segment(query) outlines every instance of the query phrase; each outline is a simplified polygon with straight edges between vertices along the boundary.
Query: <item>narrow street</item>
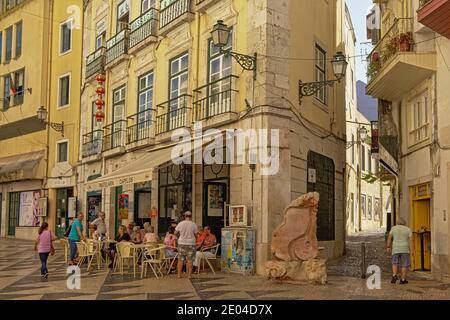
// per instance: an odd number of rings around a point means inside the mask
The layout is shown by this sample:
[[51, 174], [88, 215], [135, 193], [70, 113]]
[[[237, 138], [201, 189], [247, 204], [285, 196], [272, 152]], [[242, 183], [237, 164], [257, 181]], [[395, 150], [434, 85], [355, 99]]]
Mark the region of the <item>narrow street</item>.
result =
[[[50, 278], [46, 281], [42, 280], [39, 271], [39, 260], [33, 249], [33, 242], [8, 239], [0, 239], [0, 300], [13, 299], [34, 299], [107, 300], [122, 299], [145, 300], [217, 300], [228, 299], [251, 300], [284, 300], [288, 299], [311, 300], [337, 299], [341, 300], [422, 299], [450, 299], [450, 284], [443, 284], [415, 274], [407, 286], [391, 285], [389, 281], [389, 273], [384, 272], [387, 263], [383, 265], [383, 277], [381, 290], [368, 290], [365, 281], [358, 276], [357, 246], [349, 248], [347, 257], [330, 264], [328, 285], [322, 286], [274, 282], [258, 276], [246, 277], [244, 282], [241, 275], [231, 275], [218, 272], [215, 276], [210, 272], [196, 276], [192, 283], [186, 279], [178, 280], [173, 274], [157, 280], [150, 275], [142, 280], [139, 278], [133, 279], [132, 275], [114, 275], [110, 272], [95, 269], [86, 275], [85, 266], [82, 270], [81, 290], [67, 290], [66, 265], [63, 260], [62, 251], [58, 245], [56, 256], [50, 258]], [[369, 249], [374, 255], [369, 254], [367, 262], [372, 263], [377, 251]], [[380, 239], [378, 234], [374, 239]]]

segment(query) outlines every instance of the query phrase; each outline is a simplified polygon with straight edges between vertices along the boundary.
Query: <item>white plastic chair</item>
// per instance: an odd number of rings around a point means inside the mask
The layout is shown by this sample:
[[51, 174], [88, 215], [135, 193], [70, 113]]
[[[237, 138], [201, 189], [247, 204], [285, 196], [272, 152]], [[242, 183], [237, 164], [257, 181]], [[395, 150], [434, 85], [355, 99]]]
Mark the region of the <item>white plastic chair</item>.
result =
[[[215, 271], [213, 266], [211, 263], [212, 260], [216, 260], [218, 259], [217, 255], [220, 245], [221, 244], [217, 244], [217, 245], [210, 247], [206, 247], [202, 248], [200, 252], [201, 254], [201, 262], [203, 266], [203, 270], [205, 270], [205, 261], [206, 261], [209, 267], [215, 276]], [[209, 252], [214, 256], [209, 256], [205, 255], [205, 252]], [[201, 273], [200, 272], [200, 266], [197, 271], [197, 274]]]

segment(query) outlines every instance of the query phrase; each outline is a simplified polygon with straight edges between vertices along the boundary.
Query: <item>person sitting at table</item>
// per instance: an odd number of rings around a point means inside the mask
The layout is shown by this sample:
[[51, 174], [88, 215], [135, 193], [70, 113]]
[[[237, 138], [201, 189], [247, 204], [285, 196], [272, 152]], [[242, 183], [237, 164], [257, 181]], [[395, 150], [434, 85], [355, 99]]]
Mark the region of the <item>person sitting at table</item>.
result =
[[198, 226], [199, 233], [196, 239], [196, 249], [199, 250], [200, 250], [203, 243], [205, 239], [206, 235], [204, 231], [203, 230], [202, 226]]
[[149, 222], [145, 222], [142, 229], [140, 230], [141, 234], [141, 238], [144, 239], [146, 233], [147, 234], [150, 230], [150, 224]]
[[173, 257], [176, 255], [177, 239], [176, 235], [175, 234], [175, 228], [173, 227], [169, 227], [169, 229], [164, 239], [164, 245], [167, 246], [165, 250], [166, 256], [167, 257]]
[[145, 234], [143, 243], [157, 243], [159, 240], [159, 238], [155, 232], [155, 230], [153, 226], [150, 226], [149, 228], [149, 232]]
[[130, 238], [133, 238], [134, 236], [134, 227], [136, 226], [135, 222], [131, 221], [133, 222], [131, 222], [128, 224], [127, 233], [129, 234]]
[[[124, 225], [121, 225], [119, 228], [119, 235], [116, 241], [117, 241], [117, 243], [124, 241], [131, 241], [130, 235], [128, 234], [127, 229]], [[109, 250], [109, 254], [111, 261], [115, 261], [114, 260], [115, 255], [117, 252], [116, 243], [111, 243], [110, 246]], [[110, 263], [109, 268], [113, 268], [113, 262]]]
[[196, 256], [193, 265], [196, 269], [200, 267], [201, 260], [203, 257], [210, 258], [215, 258], [215, 254], [214, 250], [216, 249], [211, 249], [212, 247], [216, 245], [217, 241], [216, 237], [212, 232], [211, 234], [211, 229], [208, 225], [204, 229], [204, 239], [203, 241], [200, 245], [200, 247], [196, 253]]
[[141, 236], [140, 228], [139, 226], [135, 226], [133, 230], [134, 231], [133, 233], [132, 242], [136, 244], [141, 244], [143, 240]]
[[91, 225], [90, 228], [92, 231], [91, 235], [91, 239], [97, 240], [98, 239], [99, 239], [100, 234], [98, 230], [97, 225], [93, 224], [95, 225]]

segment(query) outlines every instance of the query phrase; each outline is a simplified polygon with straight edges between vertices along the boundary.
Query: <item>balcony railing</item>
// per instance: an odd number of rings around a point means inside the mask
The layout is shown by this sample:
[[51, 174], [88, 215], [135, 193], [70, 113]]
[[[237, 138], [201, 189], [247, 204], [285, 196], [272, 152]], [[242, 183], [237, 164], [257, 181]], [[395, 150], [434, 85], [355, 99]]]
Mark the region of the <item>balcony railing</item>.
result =
[[169, 110], [167, 113], [157, 116], [156, 121], [156, 134], [160, 134], [164, 133], [180, 128], [187, 126], [189, 103], [192, 96], [185, 94], [173, 99], [168, 101], [162, 104], [158, 105], [158, 108], [164, 108], [164, 110]]
[[99, 74], [104, 72], [106, 47], [101, 47], [98, 49], [93, 53], [87, 57], [86, 64], [86, 80], [94, 75]]
[[103, 147], [103, 151], [108, 151], [125, 145], [126, 122], [125, 120], [119, 120], [109, 125], [104, 127]]
[[158, 19], [157, 21], [158, 12], [155, 8], [151, 8], [151, 9], [130, 23], [130, 49], [134, 47], [145, 40], [151, 36], [157, 36]]
[[127, 142], [128, 144], [140, 141], [147, 139], [151, 137], [151, 132], [153, 120], [152, 117], [153, 109], [147, 109], [127, 118], [128, 123], [127, 132]]
[[237, 90], [235, 90], [235, 81], [239, 77], [232, 75], [230, 75], [201, 87], [195, 90], [194, 113], [194, 117], [195, 121], [207, 119], [219, 115], [232, 112], [234, 111], [234, 103]]
[[102, 145], [103, 131], [101, 130], [97, 130], [83, 135], [82, 156], [84, 158], [94, 155], [99, 154], [102, 152]]
[[129, 29], [124, 29], [109, 40], [107, 41], [106, 46], [107, 46], [106, 53], [106, 64], [113, 62], [121, 56], [128, 53], [129, 41]]
[[376, 76], [391, 59], [393, 57], [400, 52], [409, 52], [414, 50], [413, 27], [413, 18], [401, 18], [395, 20], [392, 26], [378, 43], [373, 50], [368, 58], [369, 65], [368, 68], [368, 74], [369, 82], [376, 77]]
[[166, 0], [161, 3], [165, 3], [165, 6], [161, 8], [160, 17], [160, 29], [166, 26], [179, 17], [186, 13], [191, 12], [191, 0]]

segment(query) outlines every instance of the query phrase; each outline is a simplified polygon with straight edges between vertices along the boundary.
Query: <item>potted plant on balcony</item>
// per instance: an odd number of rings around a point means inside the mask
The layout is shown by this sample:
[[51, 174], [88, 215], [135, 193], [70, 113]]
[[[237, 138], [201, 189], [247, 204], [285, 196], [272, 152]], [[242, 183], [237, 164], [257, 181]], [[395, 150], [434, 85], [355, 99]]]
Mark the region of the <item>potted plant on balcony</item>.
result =
[[378, 53], [374, 53], [372, 56], [372, 58], [369, 64], [367, 75], [370, 79], [371, 78], [377, 74], [381, 67], [381, 62], [379, 58], [379, 54]]
[[385, 62], [391, 57], [397, 53], [398, 49], [399, 42], [398, 39], [400, 39], [396, 36], [395, 36], [388, 41], [384, 48], [383, 57], [384, 62]]
[[412, 34], [409, 32], [405, 32], [407, 33], [401, 33], [399, 36], [398, 41], [398, 45], [400, 52], [407, 52], [411, 51], [411, 48], [413, 44]]

